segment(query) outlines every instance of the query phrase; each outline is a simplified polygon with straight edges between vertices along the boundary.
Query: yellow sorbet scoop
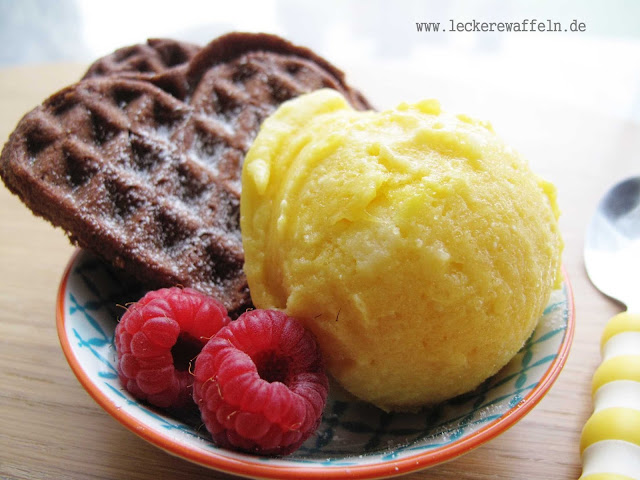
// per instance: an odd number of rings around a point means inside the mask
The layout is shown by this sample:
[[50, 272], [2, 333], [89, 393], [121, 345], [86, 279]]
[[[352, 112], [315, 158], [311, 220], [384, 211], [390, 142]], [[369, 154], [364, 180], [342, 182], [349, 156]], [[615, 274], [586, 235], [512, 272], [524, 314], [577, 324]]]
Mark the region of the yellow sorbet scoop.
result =
[[253, 302], [258, 308], [277, 308], [299, 318], [316, 334], [331, 374], [351, 394], [387, 410], [405, 410], [440, 401], [471, 390], [508, 363], [532, 332], [554, 287], [559, 286], [562, 243], [558, 227], [555, 188], [532, 173], [524, 160], [496, 136], [489, 124], [442, 112], [437, 101], [429, 100], [383, 112], [355, 112], [337, 92], [322, 89], [285, 103], [264, 123], [245, 160], [242, 179], [241, 226], [246, 259], [245, 268]]

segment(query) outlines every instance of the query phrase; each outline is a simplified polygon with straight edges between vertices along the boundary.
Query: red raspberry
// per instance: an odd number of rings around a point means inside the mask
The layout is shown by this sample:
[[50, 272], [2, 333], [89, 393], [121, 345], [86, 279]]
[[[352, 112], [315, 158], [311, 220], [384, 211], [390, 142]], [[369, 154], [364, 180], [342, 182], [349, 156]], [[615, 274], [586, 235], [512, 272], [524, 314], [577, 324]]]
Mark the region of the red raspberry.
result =
[[134, 396], [156, 406], [166, 408], [178, 408], [188, 405], [191, 400], [193, 377], [189, 371], [190, 363], [210, 338], [231, 321], [224, 306], [213, 298], [191, 289], [172, 287], [149, 292], [141, 300], [129, 307], [116, 327], [115, 341], [118, 357], [117, 370], [123, 386]]
[[203, 422], [219, 446], [255, 453], [271, 455], [285, 455], [295, 450], [318, 428], [328, 393], [328, 381], [323, 369], [323, 362], [314, 336], [296, 320], [281, 312], [270, 310], [253, 310], [245, 313], [218, 332], [206, 345], [196, 360], [193, 397], [200, 409]]

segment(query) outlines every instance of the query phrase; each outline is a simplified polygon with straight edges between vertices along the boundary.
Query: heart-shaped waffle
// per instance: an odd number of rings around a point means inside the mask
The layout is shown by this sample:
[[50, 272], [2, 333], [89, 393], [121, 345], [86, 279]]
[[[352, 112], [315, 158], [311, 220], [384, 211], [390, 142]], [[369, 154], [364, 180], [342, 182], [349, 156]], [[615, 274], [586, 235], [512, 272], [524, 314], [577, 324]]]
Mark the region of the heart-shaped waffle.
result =
[[60, 91], [23, 117], [7, 142], [0, 158], [0, 175], [9, 189], [18, 195], [32, 211], [64, 229], [73, 242], [96, 253], [150, 287], [182, 285], [216, 296], [234, 316], [252, 305], [243, 269], [244, 259], [239, 224], [240, 179], [243, 159], [263, 120], [285, 100], [325, 86], [341, 91], [357, 109], [371, 108], [364, 98], [345, 83], [343, 73], [307, 49], [299, 47], [272, 35], [234, 33], [215, 39], [184, 64], [159, 69], [155, 74], [117, 73], [83, 80]]

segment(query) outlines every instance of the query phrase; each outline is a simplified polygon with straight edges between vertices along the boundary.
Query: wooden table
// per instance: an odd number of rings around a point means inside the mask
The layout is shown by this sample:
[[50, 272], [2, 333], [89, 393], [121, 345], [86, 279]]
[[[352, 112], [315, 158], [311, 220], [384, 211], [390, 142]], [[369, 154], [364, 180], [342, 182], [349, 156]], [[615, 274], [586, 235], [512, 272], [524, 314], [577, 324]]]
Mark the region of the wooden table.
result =
[[[546, 397], [525, 418], [496, 439], [455, 460], [405, 477], [409, 479], [577, 479], [581, 469], [578, 449], [580, 430], [591, 412], [590, 380], [599, 359], [598, 343], [603, 323], [620, 308], [598, 293], [588, 281], [583, 267], [582, 248], [585, 226], [601, 194], [619, 178], [640, 171], [640, 125], [538, 97], [518, 97], [496, 90], [465, 89], [424, 76], [405, 76], [407, 84], [401, 91], [387, 88], [393, 82], [362, 67], [349, 72], [354, 84], [358, 84], [379, 107], [432, 95], [459, 105], [468, 102], [475, 114], [480, 110], [514, 146], [528, 157], [535, 171], [557, 185], [563, 214], [561, 225], [566, 243], [564, 262], [574, 288], [577, 323], [572, 350], [562, 374]], [[2, 186], [0, 193], [0, 477], [11, 479], [80, 479], [93, 478], [141, 480], [230, 478], [226, 475], [175, 458], [138, 438], [105, 413], [85, 392], [66, 363], [55, 330], [54, 305], [58, 283], [73, 250], [63, 233], [33, 215]], [[79, 78], [84, 66], [59, 64], [14, 68], [0, 71], [0, 138], [6, 138], [21, 116], [55, 90]]]

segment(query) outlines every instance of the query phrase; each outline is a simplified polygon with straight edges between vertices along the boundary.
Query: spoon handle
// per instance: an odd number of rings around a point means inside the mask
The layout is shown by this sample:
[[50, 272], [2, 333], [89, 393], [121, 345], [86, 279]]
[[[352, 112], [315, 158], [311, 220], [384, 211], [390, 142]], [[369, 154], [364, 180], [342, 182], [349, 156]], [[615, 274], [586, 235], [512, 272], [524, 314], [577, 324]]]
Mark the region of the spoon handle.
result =
[[594, 411], [584, 426], [581, 437], [580, 450], [582, 458], [583, 470], [580, 480], [640, 480], [640, 315], [623, 312], [613, 317], [606, 325], [601, 342], [602, 362], [594, 373], [592, 387]]

